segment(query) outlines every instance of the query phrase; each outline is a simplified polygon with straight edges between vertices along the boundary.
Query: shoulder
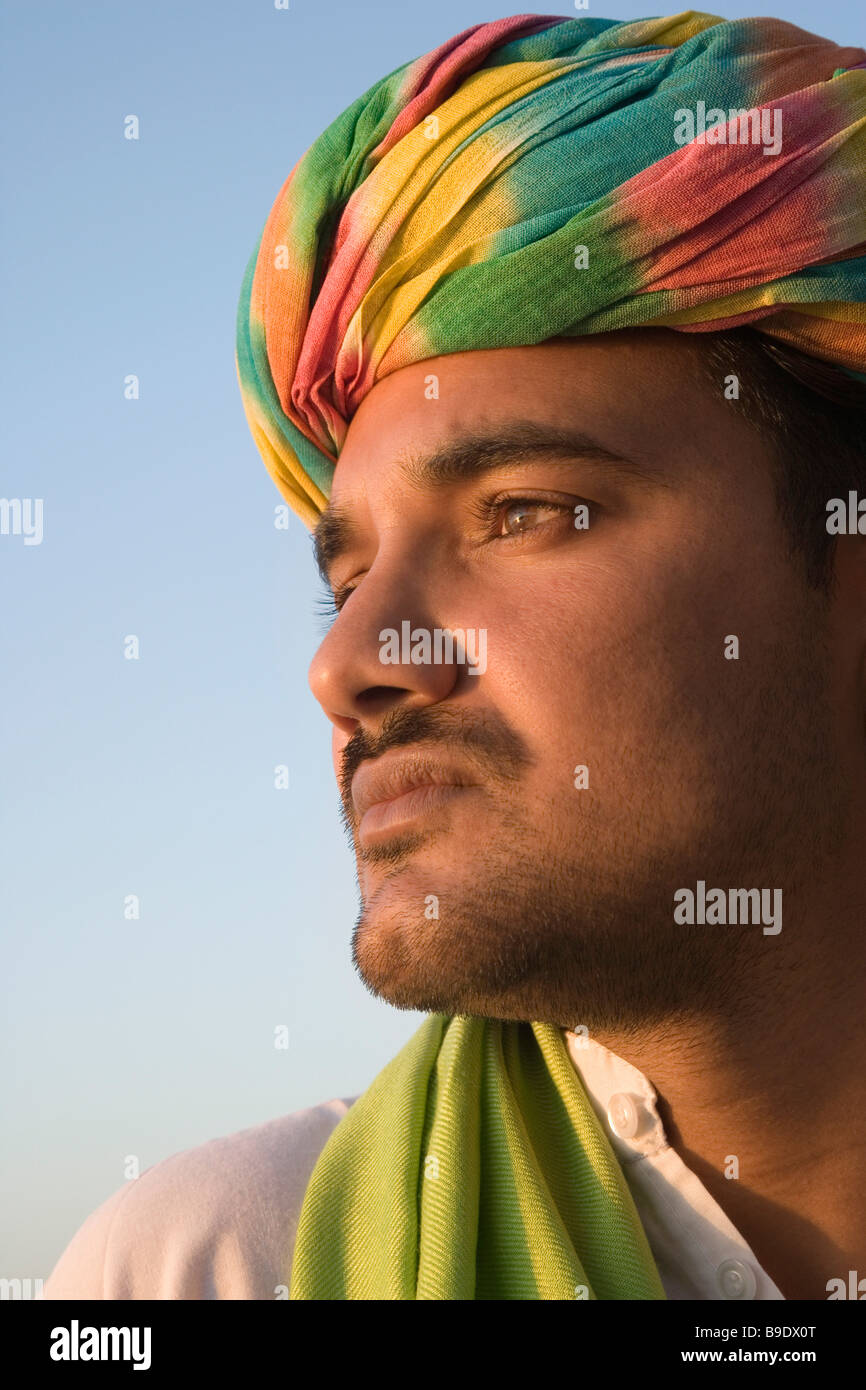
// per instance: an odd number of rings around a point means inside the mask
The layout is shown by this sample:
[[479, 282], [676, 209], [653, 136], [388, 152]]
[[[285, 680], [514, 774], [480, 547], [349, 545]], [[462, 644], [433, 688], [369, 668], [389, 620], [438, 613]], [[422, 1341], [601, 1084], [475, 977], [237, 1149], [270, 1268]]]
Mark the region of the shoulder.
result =
[[125, 1184], [87, 1218], [61, 1256], [42, 1291], [44, 1299], [270, 1299], [286, 1296], [298, 1217], [311, 1172], [326, 1141], [356, 1097], [323, 1103], [172, 1155]]

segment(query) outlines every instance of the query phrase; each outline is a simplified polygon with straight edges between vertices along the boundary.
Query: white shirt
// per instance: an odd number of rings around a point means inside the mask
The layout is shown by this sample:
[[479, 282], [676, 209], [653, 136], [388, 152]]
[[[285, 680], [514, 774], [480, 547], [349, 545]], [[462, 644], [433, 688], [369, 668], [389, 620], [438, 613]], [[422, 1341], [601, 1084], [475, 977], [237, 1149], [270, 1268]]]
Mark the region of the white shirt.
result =
[[674, 1300], [779, 1300], [785, 1297], [762, 1267], [752, 1250], [698, 1178], [670, 1145], [656, 1107], [657, 1096], [646, 1077], [634, 1066], [590, 1038], [565, 1031], [566, 1046], [595, 1111], [604, 1126], [623, 1171], [643, 1225], [668, 1298]]
[[[85, 1220], [60, 1258], [42, 1291], [43, 1299], [172, 1300], [286, 1299], [299, 1212], [313, 1167], [330, 1134], [357, 1096], [315, 1106], [172, 1155], [122, 1186]], [[782, 1299], [782, 1295], [719, 1206], [668, 1143], [656, 1107], [656, 1095], [642, 1073], [595, 1041], [565, 1032], [567, 1049], [621, 1164], [669, 1299]]]

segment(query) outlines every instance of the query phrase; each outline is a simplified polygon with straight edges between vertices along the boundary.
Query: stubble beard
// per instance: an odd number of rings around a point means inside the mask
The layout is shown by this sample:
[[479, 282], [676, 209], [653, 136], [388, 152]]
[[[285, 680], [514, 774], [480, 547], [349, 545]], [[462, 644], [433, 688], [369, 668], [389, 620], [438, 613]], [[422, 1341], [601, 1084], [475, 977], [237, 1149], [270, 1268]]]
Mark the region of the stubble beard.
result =
[[[747, 710], [738, 710], [735, 742], [730, 728], [712, 752], [700, 791], [707, 816], [686, 844], [635, 844], [634, 822], [587, 822], [576, 803], [560, 801], [542, 830], [540, 816], [529, 816], [517, 790], [496, 798], [490, 833], [482, 845], [453, 843], [465, 867], [461, 877], [438, 884], [406, 850], [421, 837], [392, 842], [378, 857], [392, 864], [358, 914], [353, 939], [353, 960], [367, 988], [396, 1007], [437, 1013], [545, 1022], [624, 1036], [697, 1015], [731, 1017], [761, 1008], [775, 972], [808, 969], [809, 943], [793, 929], [798, 905], [809, 903], [839, 848], [852, 792], [833, 745], [831, 708], [822, 658], [807, 641], [793, 670], [791, 648], [782, 642], [763, 688], [753, 689]], [[674, 893], [681, 888], [694, 889], [700, 879], [710, 888], [781, 888], [788, 934], [764, 935], [761, 923], [682, 925], [674, 921]], [[619, 766], [625, 786], [672, 775], [662, 756], [654, 763], [642, 748], [633, 767]], [[435, 895], [437, 916], [430, 916], [430, 894]], [[639, 823], [652, 825], [651, 806]]]

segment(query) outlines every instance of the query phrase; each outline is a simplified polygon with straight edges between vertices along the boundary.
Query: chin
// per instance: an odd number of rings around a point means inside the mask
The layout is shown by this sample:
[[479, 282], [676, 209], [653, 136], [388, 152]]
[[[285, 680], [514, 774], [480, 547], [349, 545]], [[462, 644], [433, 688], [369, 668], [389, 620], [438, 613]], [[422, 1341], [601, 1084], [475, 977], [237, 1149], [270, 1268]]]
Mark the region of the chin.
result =
[[469, 928], [443, 928], [440, 921], [423, 919], [407, 927], [405, 911], [373, 917], [363, 913], [354, 932], [352, 955], [357, 971], [369, 991], [397, 1009], [517, 1021], [556, 1020], [557, 1011], [522, 950], [501, 953], [489, 937], [480, 941]]

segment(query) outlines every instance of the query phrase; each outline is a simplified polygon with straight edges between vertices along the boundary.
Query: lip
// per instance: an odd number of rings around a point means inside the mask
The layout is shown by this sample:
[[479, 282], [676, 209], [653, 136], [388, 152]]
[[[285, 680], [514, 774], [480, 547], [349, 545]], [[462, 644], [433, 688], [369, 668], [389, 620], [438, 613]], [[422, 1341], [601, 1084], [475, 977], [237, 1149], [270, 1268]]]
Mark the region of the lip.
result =
[[465, 785], [436, 783], [428, 783], [413, 787], [396, 797], [373, 804], [362, 816], [358, 830], [358, 838], [366, 844], [388, 838], [406, 829], [410, 824], [423, 816], [428, 815], [475, 789]]
[[419, 751], [409, 753], [396, 750], [360, 766], [353, 777], [351, 795], [359, 825], [368, 834], [377, 829], [395, 825], [444, 804], [456, 793], [476, 785], [463, 768], [451, 761]]

